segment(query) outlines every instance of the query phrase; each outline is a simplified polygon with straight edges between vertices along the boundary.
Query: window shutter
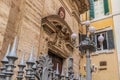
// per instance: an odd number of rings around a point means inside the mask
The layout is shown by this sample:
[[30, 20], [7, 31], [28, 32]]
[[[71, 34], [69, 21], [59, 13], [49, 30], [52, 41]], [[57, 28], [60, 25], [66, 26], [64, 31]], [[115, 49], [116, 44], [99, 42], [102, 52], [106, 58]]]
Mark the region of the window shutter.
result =
[[104, 0], [104, 14], [106, 14], [110, 11], [109, 10], [108, 0]]
[[90, 8], [89, 13], [90, 19], [93, 19], [94, 17], [94, 0], [90, 0]]
[[107, 31], [108, 39], [108, 46], [109, 44], [108, 48], [110, 49], [113, 49], [114, 47], [114, 39], [113, 32], [114, 31], [111, 30]]

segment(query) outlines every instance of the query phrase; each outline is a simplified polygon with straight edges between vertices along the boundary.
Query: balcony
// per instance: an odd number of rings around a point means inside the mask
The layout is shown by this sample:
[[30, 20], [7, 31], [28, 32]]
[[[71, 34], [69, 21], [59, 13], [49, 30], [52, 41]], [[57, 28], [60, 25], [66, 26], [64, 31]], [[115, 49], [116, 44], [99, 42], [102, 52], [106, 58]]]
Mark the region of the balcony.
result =
[[82, 14], [83, 13], [89, 9], [89, 0], [74, 0], [78, 7], [79, 13]]

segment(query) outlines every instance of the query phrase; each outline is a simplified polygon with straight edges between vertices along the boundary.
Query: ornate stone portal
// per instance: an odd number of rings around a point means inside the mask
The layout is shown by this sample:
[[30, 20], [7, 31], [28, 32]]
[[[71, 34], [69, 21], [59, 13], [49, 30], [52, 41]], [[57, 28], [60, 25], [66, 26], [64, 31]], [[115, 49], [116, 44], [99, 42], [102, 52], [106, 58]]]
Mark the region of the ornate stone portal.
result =
[[[48, 43], [47, 47], [48, 45], [48, 50], [51, 51], [57, 55], [62, 57], [66, 59], [66, 61], [68, 57], [68, 59], [68, 65], [67, 69], [68, 73], [67, 71], [70, 80], [73, 80], [74, 76], [73, 67], [73, 60], [74, 59], [70, 58], [69, 57], [72, 56], [73, 50], [73, 43], [71, 39], [71, 36], [72, 32], [70, 28], [66, 22], [65, 23], [64, 18], [62, 18], [58, 15], [50, 15], [52, 16], [48, 16], [42, 19], [42, 26], [43, 30], [48, 37], [47, 38], [48, 41], [47, 45]], [[49, 73], [48, 71], [47, 74]]]
[[73, 45], [70, 35], [71, 37], [72, 32], [68, 25], [64, 20], [65, 19], [60, 18], [60, 16], [56, 15], [52, 15], [47, 17], [46, 17], [42, 19], [42, 24], [44, 32], [48, 35], [48, 49], [54, 51], [56, 54], [61, 56], [65, 58], [69, 57], [73, 52]]

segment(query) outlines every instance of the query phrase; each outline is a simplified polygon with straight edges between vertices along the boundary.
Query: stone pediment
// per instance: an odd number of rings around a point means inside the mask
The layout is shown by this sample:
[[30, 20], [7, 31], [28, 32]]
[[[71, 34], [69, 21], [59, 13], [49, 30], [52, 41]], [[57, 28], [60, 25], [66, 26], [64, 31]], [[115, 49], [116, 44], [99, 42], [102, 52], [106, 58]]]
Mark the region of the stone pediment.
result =
[[60, 54], [62, 53], [63, 55], [60, 55], [66, 57], [70, 55], [65, 55], [68, 53], [69, 54], [71, 53], [72, 55], [73, 50], [73, 46], [72, 42], [71, 37], [72, 32], [68, 25], [64, 20], [64, 19], [61, 18], [57, 15], [52, 15], [47, 17], [46, 17], [42, 19], [42, 23], [43, 29], [45, 32], [49, 37], [48, 41], [48, 45], [49, 49], [54, 49], [55, 52], [59, 54], [60, 52]]
[[50, 15], [52, 16], [48, 16], [42, 19], [42, 25], [48, 24], [47, 25], [51, 26], [51, 28], [57, 28], [54, 26], [59, 25], [60, 25], [64, 27], [65, 26], [72, 35], [72, 32], [67, 23], [65, 23], [67, 22], [63, 20], [65, 19], [60, 18], [59, 15]]

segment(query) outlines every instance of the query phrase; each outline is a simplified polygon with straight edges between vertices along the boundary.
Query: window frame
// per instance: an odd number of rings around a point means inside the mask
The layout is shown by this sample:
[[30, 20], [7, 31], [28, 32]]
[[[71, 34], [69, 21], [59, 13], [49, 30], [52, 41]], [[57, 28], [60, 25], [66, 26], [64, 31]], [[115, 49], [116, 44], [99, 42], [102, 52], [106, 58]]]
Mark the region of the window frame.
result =
[[[109, 46], [108, 43], [108, 38], [107, 34], [108, 36], [107, 31], [102, 31], [104, 32], [100, 32], [95, 34], [95, 38], [96, 46], [97, 46], [96, 51], [107, 50]], [[104, 43], [102, 43], [103, 47], [100, 46], [100, 50], [98, 50], [98, 43], [97, 45], [98, 41], [97, 39], [99, 38], [97, 36], [101, 34], [104, 34], [105, 35], [104, 39], [106, 39], [106, 42], [107, 46], [105, 50], [104, 47]]]

